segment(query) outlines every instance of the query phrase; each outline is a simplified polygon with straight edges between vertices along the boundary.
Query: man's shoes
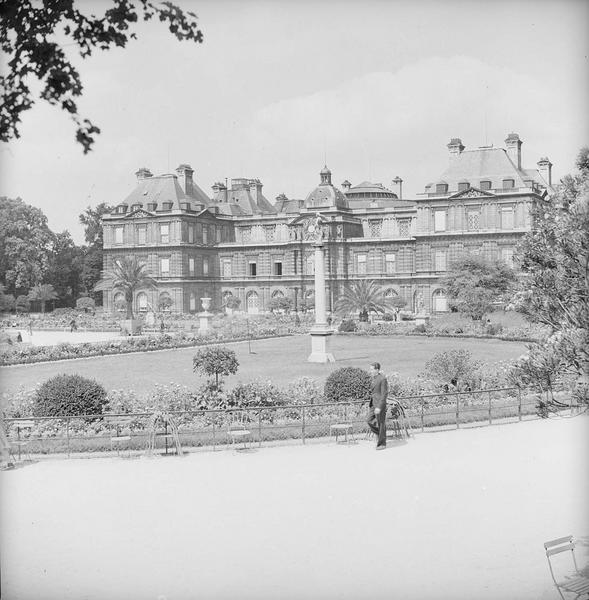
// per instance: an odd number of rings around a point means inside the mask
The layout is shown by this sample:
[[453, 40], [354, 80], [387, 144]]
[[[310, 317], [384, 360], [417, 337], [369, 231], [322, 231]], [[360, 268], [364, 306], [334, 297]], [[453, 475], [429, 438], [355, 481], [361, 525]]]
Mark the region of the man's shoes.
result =
[[376, 450], [382, 450], [386, 449], [386, 445], [377, 445]]

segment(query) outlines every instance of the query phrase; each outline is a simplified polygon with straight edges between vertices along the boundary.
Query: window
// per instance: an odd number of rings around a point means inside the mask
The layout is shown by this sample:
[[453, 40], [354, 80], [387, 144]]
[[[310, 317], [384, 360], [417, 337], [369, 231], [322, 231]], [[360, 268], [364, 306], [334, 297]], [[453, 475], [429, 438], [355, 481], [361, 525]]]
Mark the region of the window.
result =
[[221, 228], [217, 226], [215, 228], [215, 239], [218, 244], [221, 240]]
[[124, 293], [120, 292], [116, 292], [113, 298], [113, 301], [114, 307], [117, 312], [124, 312], [126, 308], [126, 301]]
[[513, 207], [502, 207], [500, 212], [501, 218], [501, 229], [513, 229], [514, 225], [514, 214]]
[[442, 250], [435, 252], [435, 271], [445, 271], [446, 269], [446, 251]]
[[458, 185], [458, 192], [465, 191], [467, 191], [470, 187], [470, 183], [468, 182], [459, 182]]
[[192, 257], [190, 257], [189, 260], [189, 274], [190, 276], [194, 276], [195, 274], [195, 259]]
[[207, 257], [203, 257], [203, 275], [208, 275], [209, 273], [209, 258]]
[[143, 292], [140, 292], [137, 296], [137, 304], [139, 312], [146, 312], [148, 308], [148, 301], [147, 294]]
[[194, 225], [190, 224], [188, 226], [188, 242], [190, 243], [194, 243], [194, 233], [195, 235]]
[[309, 275], [313, 275], [315, 271], [315, 267], [314, 256], [312, 254], [307, 257], [306, 261], [307, 269], [307, 274]]
[[398, 219], [398, 224], [399, 236], [402, 237], [409, 237], [410, 233], [410, 220], [408, 219], [400, 219], [399, 221]]
[[370, 220], [369, 223], [370, 237], [381, 237], [382, 225], [382, 221], [383, 220], [380, 219], [376, 220]]
[[294, 269], [294, 274], [297, 274], [298, 272], [298, 268], [299, 252], [296, 250], [294, 250], [293, 255], [294, 261], [293, 259]]
[[502, 248], [501, 251], [501, 257], [504, 262], [510, 266], [513, 267], [513, 249], [511, 248]]
[[436, 184], [436, 193], [441, 194], [447, 193], [448, 189], [448, 185], [445, 183], [438, 183], [440, 184]]
[[434, 229], [437, 233], [437, 231], [446, 231], [446, 210], [434, 210]]
[[197, 223], [196, 226], [196, 239], [197, 241], [201, 241], [202, 239], [203, 227], [201, 223]]
[[251, 227], [243, 227], [245, 228], [241, 228], [242, 238], [243, 243], [247, 243], [251, 242], [252, 232], [252, 231]]
[[282, 268], [283, 266], [282, 262], [280, 261], [275, 261], [274, 264], [274, 275], [278, 276], [282, 276], [283, 272]]
[[122, 244], [123, 240], [124, 226], [117, 226], [114, 228], [114, 232], [115, 244]]
[[246, 300], [247, 308], [247, 312], [250, 313], [257, 314], [259, 311], [259, 297], [256, 292], [252, 291], [247, 294]]
[[479, 230], [480, 226], [480, 213], [477, 211], [468, 211], [467, 214], [467, 229], [472, 231], [475, 230]]
[[395, 273], [396, 269], [396, 258], [395, 254], [386, 254], [385, 257], [385, 269], [387, 274], [391, 274]]
[[367, 270], [366, 269], [366, 264], [367, 258], [366, 254], [358, 254], [357, 257], [357, 274], [366, 274]]
[[483, 190], [490, 190], [491, 188], [492, 182], [488, 180], [484, 180], [480, 182], [480, 189]]
[[255, 261], [250, 261], [248, 266], [249, 268], [248, 272], [249, 276], [253, 276], [252, 277], [257, 275], [257, 265]]
[[170, 259], [168, 258], [160, 258], [160, 275], [163, 276], [168, 276], [170, 273]]
[[433, 294], [433, 308], [434, 312], [448, 312], [448, 307], [446, 295], [444, 291], [437, 289]]
[[208, 239], [209, 229], [207, 225], [204, 225], [203, 228], [203, 244], [208, 244]]
[[197, 307], [196, 306], [196, 294], [193, 292], [191, 292], [189, 298], [189, 309], [191, 312], [195, 312]]
[[147, 227], [144, 225], [139, 225], [137, 228], [137, 243], [142, 245], [146, 244], [146, 239]]
[[266, 241], [275, 241], [276, 233], [276, 228], [275, 224], [270, 226], [264, 226], [265, 236]]
[[160, 224], [160, 243], [169, 243], [169, 224]]
[[231, 277], [231, 270], [232, 272], [231, 265], [231, 259], [223, 259], [222, 264], [222, 273], [223, 277]]
[[514, 188], [514, 183], [515, 183], [513, 179], [504, 179], [502, 183], [503, 183], [503, 189], [509, 189]]

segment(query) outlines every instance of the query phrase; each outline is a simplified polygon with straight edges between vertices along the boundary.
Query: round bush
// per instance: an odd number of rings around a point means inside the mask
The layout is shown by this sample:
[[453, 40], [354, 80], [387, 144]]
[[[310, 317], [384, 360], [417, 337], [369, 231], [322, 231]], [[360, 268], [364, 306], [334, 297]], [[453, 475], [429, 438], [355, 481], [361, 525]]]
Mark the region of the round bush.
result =
[[339, 333], [340, 332], [354, 332], [358, 329], [356, 324], [354, 320], [348, 319], [344, 319], [340, 324], [338, 328]]
[[34, 415], [39, 416], [58, 416], [94, 414], [102, 414], [104, 406], [107, 402], [107, 393], [103, 386], [93, 380], [85, 378], [79, 375], [72, 375], [60, 374], [46, 381], [37, 389], [34, 400]]
[[325, 402], [369, 401], [371, 396], [371, 379], [369, 374], [362, 369], [353, 367], [344, 367], [332, 372], [328, 377], [325, 384], [324, 390]]

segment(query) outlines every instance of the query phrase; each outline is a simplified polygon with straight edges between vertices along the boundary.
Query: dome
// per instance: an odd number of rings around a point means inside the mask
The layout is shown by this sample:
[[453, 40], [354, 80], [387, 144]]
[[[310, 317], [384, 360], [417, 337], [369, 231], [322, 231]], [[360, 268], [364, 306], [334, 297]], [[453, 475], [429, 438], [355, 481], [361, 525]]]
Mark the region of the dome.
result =
[[348, 209], [348, 203], [344, 194], [331, 183], [331, 172], [326, 165], [320, 172], [320, 184], [306, 197], [305, 204], [306, 208], [328, 209], [332, 208], [339, 209]]
[[375, 205], [380, 208], [385, 208], [393, 205], [395, 200], [398, 200], [398, 195], [385, 187], [380, 183], [374, 183], [365, 181], [346, 190], [345, 194], [350, 208], [365, 208]]

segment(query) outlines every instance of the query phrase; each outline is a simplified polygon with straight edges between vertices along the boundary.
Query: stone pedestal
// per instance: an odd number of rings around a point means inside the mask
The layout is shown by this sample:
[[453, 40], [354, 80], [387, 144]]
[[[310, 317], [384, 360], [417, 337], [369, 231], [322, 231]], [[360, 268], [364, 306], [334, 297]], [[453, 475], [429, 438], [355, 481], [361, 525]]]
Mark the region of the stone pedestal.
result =
[[319, 240], [314, 244], [315, 250], [315, 323], [310, 332], [311, 340], [311, 353], [308, 358], [308, 362], [321, 363], [335, 362], [335, 358], [329, 350], [329, 339], [333, 332], [327, 323], [326, 318], [325, 268], [324, 265], [324, 250], [323, 245]]
[[201, 302], [203, 307], [203, 312], [198, 313], [199, 323], [199, 333], [203, 333], [207, 332], [210, 328], [211, 321], [214, 315], [207, 310], [210, 308], [211, 298], [201, 298]]

